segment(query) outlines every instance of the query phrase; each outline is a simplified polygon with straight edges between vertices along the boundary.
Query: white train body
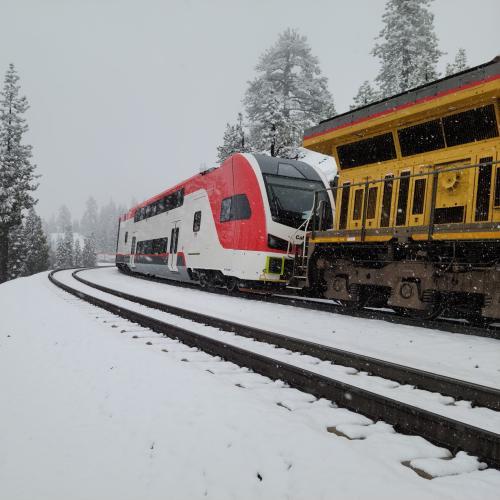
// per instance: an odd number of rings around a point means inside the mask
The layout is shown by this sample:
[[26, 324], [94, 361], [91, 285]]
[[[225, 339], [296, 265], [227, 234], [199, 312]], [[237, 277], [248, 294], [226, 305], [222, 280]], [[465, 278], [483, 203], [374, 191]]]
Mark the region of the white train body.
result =
[[220, 167], [197, 175], [133, 208], [119, 220], [116, 262], [118, 267], [135, 272], [178, 280], [225, 286], [286, 283], [293, 259], [287, 255], [287, 249], [303, 242], [304, 237], [303, 226], [310, 213], [315, 190], [326, 202], [326, 215], [332, 216], [332, 200], [329, 192], [324, 191], [328, 184], [323, 175], [304, 162], [274, 158], [262, 155], [236, 154], [227, 159]]

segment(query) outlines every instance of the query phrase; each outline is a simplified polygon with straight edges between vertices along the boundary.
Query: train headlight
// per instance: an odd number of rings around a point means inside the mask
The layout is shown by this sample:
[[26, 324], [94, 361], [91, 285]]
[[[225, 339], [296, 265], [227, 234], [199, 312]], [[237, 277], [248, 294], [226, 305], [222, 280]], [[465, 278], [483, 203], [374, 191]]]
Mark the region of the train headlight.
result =
[[278, 274], [280, 275], [284, 273], [284, 258], [282, 257], [267, 257], [266, 270], [267, 273], [272, 274]]

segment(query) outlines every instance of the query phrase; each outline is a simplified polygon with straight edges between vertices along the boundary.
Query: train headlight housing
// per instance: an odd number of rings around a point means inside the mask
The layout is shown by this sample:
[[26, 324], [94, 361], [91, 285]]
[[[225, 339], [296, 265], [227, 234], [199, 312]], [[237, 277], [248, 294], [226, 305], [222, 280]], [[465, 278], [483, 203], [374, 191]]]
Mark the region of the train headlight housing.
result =
[[288, 243], [286, 240], [270, 234], [268, 234], [268, 246], [269, 248], [281, 250], [286, 251], [288, 250]]

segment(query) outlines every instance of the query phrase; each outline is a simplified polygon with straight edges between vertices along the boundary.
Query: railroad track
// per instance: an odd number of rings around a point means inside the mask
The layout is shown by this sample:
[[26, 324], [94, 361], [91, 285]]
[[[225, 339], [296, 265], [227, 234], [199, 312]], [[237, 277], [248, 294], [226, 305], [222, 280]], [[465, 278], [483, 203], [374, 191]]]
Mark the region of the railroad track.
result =
[[[290, 386], [321, 398], [326, 398], [350, 410], [361, 413], [374, 420], [382, 420], [394, 426], [397, 431], [408, 434], [418, 434], [433, 443], [455, 451], [464, 450], [500, 469], [500, 435], [496, 433], [417, 407], [320, 374], [189, 330], [160, 320], [91, 295], [61, 282], [55, 276], [56, 271], [49, 274], [49, 279], [57, 286], [79, 298], [154, 331], [180, 340], [187, 345], [198, 348], [210, 354], [251, 369], [272, 379], [280, 379]], [[451, 395], [460, 399], [466, 394], [477, 404], [484, 407], [498, 410], [500, 405], [500, 391], [364, 356], [312, 343], [202, 314], [138, 297], [95, 284], [78, 276], [78, 270], [72, 276], [83, 284], [119, 298], [215, 327], [279, 347], [309, 355], [324, 360], [370, 372], [375, 375]]]
[[428, 329], [445, 331], [449, 333], [455, 333], [489, 338], [500, 339], [500, 327], [494, 324], [482, 327], [451, 319], [442, 317], [432, 320], [423, 320], [402, 316], [394, 312], [373, 308], [366, 308], [355, 310], [348, 310], [333, 302], [320, 301], [298, 296], [288, 296], [277, 294], [243, 291], [231, 293], [224, 289], [212, 288], [201, 289], [198, 285], [134, 273], [126, 273], [119, 268], [120, 273], [139, 279], [199, 290], [215, 294], [236, 296], [251, 300], [262, 301], [312, 310], [316, 310], [360, 318], [381, 320], [396, 324], [419, 327]]

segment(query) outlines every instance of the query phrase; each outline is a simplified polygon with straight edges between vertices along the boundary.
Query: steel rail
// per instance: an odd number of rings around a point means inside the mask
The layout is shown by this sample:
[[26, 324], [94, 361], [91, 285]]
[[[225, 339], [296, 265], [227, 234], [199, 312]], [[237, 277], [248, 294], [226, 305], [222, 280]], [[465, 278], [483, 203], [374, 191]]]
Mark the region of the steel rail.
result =
[[321, 302], [299, 296], [289, 297], [279, 294], [261, 293], [257, 291], [242, 291], [231, 293], [224, 289], [210, 288], [202, 288], [198, 285], [192, 283], [177, 281], [161, 277], [149, 276], [136, 272], [125, 272], [119, 269], [122, 274], [139, 279], [199, 290], [211, 293], [273, 303], [312, 310], [341, 314], [347, 316], [386, 321], [391, 323], [443, 331], [450, 333], [477, 336], [487, 338], [500, 339], [500, 328], [496, 326], [479, 327], [444, 318], [422, 321], [421, 319], [402, 316], [398, 314], [380, 310], [367, 308], [347, 310], [341, 306], [334, 303]]
[[286, 349], [315, 357], [322, 360], [332, 362], [338, 365], [346, 366], [403, 384], [410, 384], [422, 389], [443, 394], [461, 400], [471, 401], [476, 405], [500, 411], [500, 390], [390, 362], [360, 354], [257, 328], [218, 317], [155, 301], [97, 284], [78, 275], [82, 270], [76, 270], [71, 274], [76, 280], [88, 286], [114, 296], [155, 309], [210, 326], [235, 333], [246, 338], [251, 338]]
[[254, 371], [275, 380], [282, 380], [290, 386], [319, 398], [325, 398], [335, 402], [345, 408], [365, 415], [375, 421], [382, 420], [391, 425], [399, 432], [407, 434], [416, 434], [439, 446], [443, 446], [453, 451], [464, 450], [476, 456], [496, 468], [500, 468], [500, 435], [393, 399], [351, 385], [226, 343], [150, 317], [95, 297], [61, 282], [54, 277], [58, 270], [49, 273], [49, 280], [55, 285], [76, 297], [128, 320], [167, 336], [179, 340], [187, 345]]

